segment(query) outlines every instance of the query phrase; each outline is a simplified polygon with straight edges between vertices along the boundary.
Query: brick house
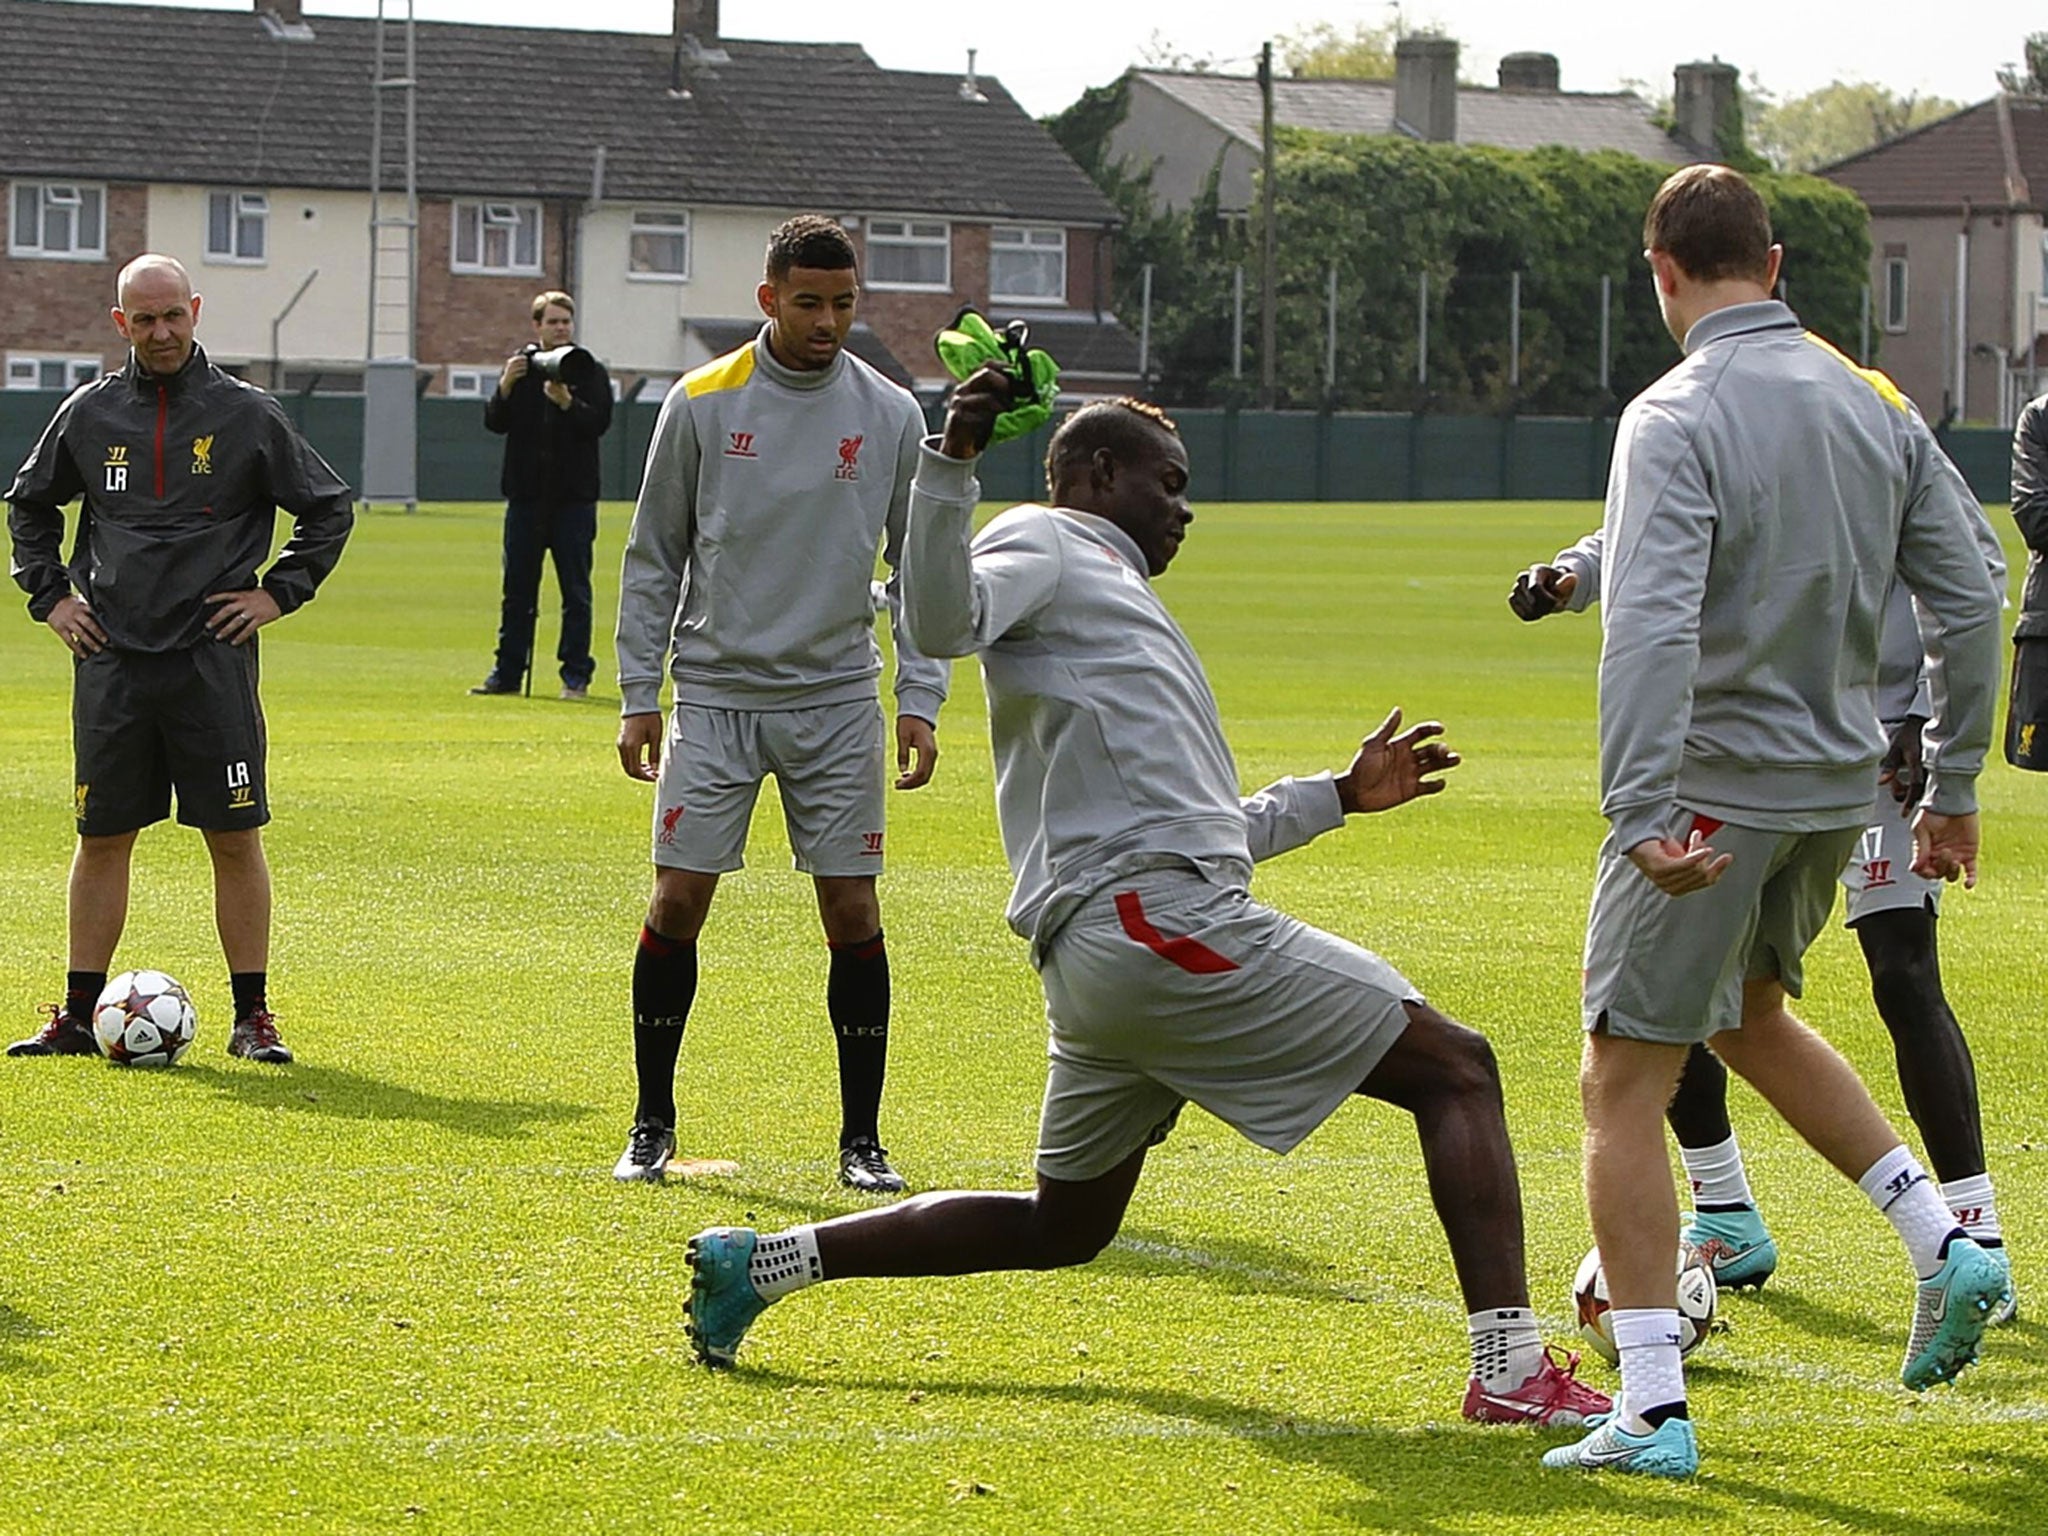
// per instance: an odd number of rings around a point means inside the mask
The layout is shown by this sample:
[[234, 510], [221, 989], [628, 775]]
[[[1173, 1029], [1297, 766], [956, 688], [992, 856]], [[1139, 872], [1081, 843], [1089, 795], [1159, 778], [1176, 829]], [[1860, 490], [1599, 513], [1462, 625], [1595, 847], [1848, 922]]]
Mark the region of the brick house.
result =
[[[1081, 394], [1134, 387], [1137, 344], [1107, 307], [1117, 214], [1104, 196], [996, 81], [881, 69], [858, 45], [753, 42], [719, 36], [717, 0], [674, 0], [672, 35], [417, 23], [418, 230], [416, 355], [430, 394], [482, 394], [505, 356], [530, 336], [527, 307], [535, 291], [560, 286], [578, 297], [579, 339], [607, 360], [622, 388], [652, 393], [755, 328], [762, 247], [769, 230], [794, 211], [840, 216], [862, 250], [865, 297], [853, 348], [906, 383], [939, 384], [930, 338], [964, 304], [1028, 318]], [[6, 181], [0, 283], [14, 324], [0, 351], [7, 388], [64, 388], [126, 357], [106, 317], [119, 265], [146, 248], [179, 256], [206, 302], [199, 334], [216, 360], [284, 388], [360, 389], [368, 338], [372, 21], [303, 14], [299, 0], [256, 0], [251, 10], [199, 10], [55, 0], [0, 0], [0, 56], [39, 62], [0, 77], [0, 178]], [[200, 86], [138, 93], [132, 61], [146, 55], [161, 78]]]

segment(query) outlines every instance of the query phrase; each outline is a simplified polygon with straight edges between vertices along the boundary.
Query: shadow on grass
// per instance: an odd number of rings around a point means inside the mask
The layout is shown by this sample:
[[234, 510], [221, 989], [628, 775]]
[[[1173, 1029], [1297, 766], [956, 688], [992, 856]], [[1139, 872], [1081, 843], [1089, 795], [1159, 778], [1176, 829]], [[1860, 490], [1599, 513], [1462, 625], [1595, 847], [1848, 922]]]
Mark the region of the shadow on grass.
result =
[[1902, 1283], [1899, 1293], [1899, 1314], [1895, 1324], [1886, 1325], [1861, 1314], [1832, 1305], [1780, 1285], [1767, 1287], [1753, 1293], [1748, 1303], [1772, 1315], [1777, 1322], [1820, 1338], [1836, 1341], [1851, 1339], [1874, 1348], [1903, 1347], [1909, 1318], [1910, 1294]]
[[40, 1355], [22, 1347], [31, 1341], [49, 1337], [52, 1331], [29, 1315], [10, 1306], [0, 1305], [0, 1375], [25, 1376], [44, 1376], [51, 1373], [51, 1364]]
[[537, 1126], [584, 1119], [598, 1112], [593, 1106], [565, 1102], [453, 1097], [430, 1093], [334, 1067], [298, 1064], [285, 1069], [247, 1070], [186, 1063], [161, 1076], [183, 1088], [202, 1090], [253, 1108], [368, 1120], [411, 1120], [431, 1123], [463, 1134], [498, 1140], [518, 1139]]

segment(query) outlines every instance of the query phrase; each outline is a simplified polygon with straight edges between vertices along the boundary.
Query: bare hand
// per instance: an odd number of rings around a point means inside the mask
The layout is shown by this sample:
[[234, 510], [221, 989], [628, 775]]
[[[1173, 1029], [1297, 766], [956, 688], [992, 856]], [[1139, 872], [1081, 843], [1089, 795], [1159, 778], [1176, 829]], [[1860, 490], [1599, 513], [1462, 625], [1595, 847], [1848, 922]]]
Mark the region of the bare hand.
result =
[[1679, 897], [1713, 886], [1733, 861], [1733, 854], [1718, 854], [1708, 844], [1704, 832], [1694, 830], [1683, 845], [1670, 838], [1649, 838], [1627, 850], [1628, 857], [1648, 879], [1667, 895]]
[[622, 717], [617, 746], [622, 767], [628, 778], [651, 783], [658, 780], [662, 754], [663, 720], [659, 712], [633, 714]]
[[205, 625], [214, 638], [239, 646], [253, 638], [259, 628], [280, 618], [281, 610], [275, 598], [261, 586], [246, 590], [212, 594], [204, 601], [217, 606]]
[[899, 714], [896, 719], [897, 764], [899, 773], [894, 786], [899, 790], [913, 790], [929, 782], [935, 769], [938, 753], [934, 729], [929, 722], [911, 714]]
[[991, 364], [985, 365], [956, 387], [949, 401], [940, 450], [946, 457], [963, 460], [976, 459], [987, 446], [997, 417], [1010, 408], [1013, 402], [1013, 382], [1005, 370]]
[[1922, 808], [1913, 821], [1915, 853], [1912, 869], [1923, 878], [1954, 882], [1960, 878], [1967, 888], [1975, 888], [1979, 842], [1979, 820], [1977, 814], [1946, 815]]
[[573, 397], [567, 385], [558, 380], [550, 380], [543, 385], [545, 397], [560, 409], [567, 410], [573, 402]]
[[1548, 564], [1537, 564], [1519, 574], [1508, 599], [1512, 612], [1525, 621], [1534, 621], [1566, 608], [1580, 581], [1576, 574]]
[[1880, 765], [1880, 783], [1890, 787], [1894, 800], [1901, 805], [1901, 817], [1910, 817], [1924, 797], [1929, 778], [1923, 760], [1923, 732], [1925, 717], [1907, 716], [1893, 735]]
[[1397, 706], [1362, 743], [1348, 770], [1336, 782], [1341, 807], [1347, 816], [1389, 809], [1419, 797], [1441, 792], [1446, 784], [1434, 776], [1457, 766], [1463, 759], [1447, 745], [1427, 739], [1442, 733], [1442, 724], [1430, 720], [1396, 735], [1403, 714]]
[[54, 606], [45, 621], [76, 657], [82, 658], [95, 654], [105, 647], [108, 639], [86, 600], [75, 593], [67, 593]]
[[498, 389], [500, 394], [509, 395], [518, 380], [525, 376], [529, 369], [529, 359], [525, 352], [515, 354], [508, 358], [501, 372]]

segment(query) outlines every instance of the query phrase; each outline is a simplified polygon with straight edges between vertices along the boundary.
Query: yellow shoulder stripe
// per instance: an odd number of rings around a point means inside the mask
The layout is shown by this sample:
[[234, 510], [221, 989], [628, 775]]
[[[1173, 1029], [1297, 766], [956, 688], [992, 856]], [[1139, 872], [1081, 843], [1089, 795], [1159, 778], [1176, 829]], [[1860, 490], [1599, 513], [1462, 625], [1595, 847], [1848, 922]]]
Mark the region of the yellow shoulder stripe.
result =
[[706, 394], [739, 388], [748, 382], [755, 368], [755, 343], [751, 340], [740, 348], [713, 360], [686, 374], [683, 381], [687, 396], [693, 399]]
[[1882, 398], [1895, 409], [1904, 412], [1909, 408], [1907, 399], [1892, 379], [1880, 370], [1856, 364], [1825, 339], [1813, 332], [1807, 330], [1804, 334], [1805, 339], [1838, 361], [1843, 367], [1863, 380]]

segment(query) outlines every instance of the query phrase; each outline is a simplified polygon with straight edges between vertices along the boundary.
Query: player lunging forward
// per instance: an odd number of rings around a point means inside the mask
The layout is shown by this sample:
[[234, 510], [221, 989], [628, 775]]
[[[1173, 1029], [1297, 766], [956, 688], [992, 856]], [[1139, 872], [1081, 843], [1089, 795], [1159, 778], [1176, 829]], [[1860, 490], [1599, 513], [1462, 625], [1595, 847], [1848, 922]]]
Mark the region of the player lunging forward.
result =
[[1254, 862], [1295, 848], [1354, 814], [1385, 810], [1438, 790], [1458, 760], [1428, 723], [1400, 732], [1397, 710], [1365, 741], [1346, 773], [1284, 780], [1243, 801], [1214, 698], [1195, 652], [1147, 580], [1168, 568], [1190, 524], [1187, 456], [1175, 428], [1154, 408], [1131, 400], [1087, 406], [1053, 437], [1047, 469], [1056, 507], [1018, 506], [970, 541], [977, 457], [1008, 394], [1001, 374], [984, 368], [955, 393], [942, 440], [927, 440], [917, 472], [904, 570], [910, 632], [933, 655], [981, 655], [989, 702], [1001, 830], [1015, 880], [1008, 916], [1041, 974], [1052, 1032], [1034, 1192], [929, 1194], [892, 1208], [766, 1236], [722, 1227], [691, 1240], [690, 1334], [707, 1363], [730, 1364], [746, 1327], [766, 1304], [815, 1280], [1049, 1268], [1088, 1262], [1115, 1236], [1147, 1156], [1191, 1099], [1274, 1152], [1287, 1152], [1354, 1094], [1390, 1102], [1414, 1115], [1433, 1197], [1468, 1310], [1472, 1366], [1463, 1412], [1475, 1420], [1572, 1425], [1610, 1405], [1545, 1348], [1528, 1302], [1518, 1182], [1494, 1056], [1484, 1037], [1441, 1016], [1382, 958], [1258, 904], [1247, 889]]

